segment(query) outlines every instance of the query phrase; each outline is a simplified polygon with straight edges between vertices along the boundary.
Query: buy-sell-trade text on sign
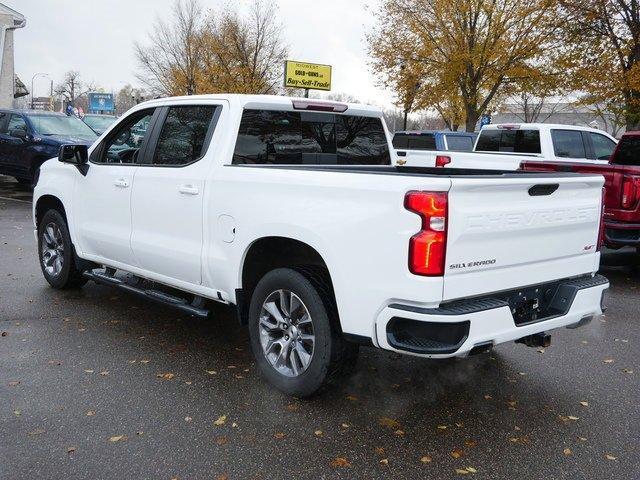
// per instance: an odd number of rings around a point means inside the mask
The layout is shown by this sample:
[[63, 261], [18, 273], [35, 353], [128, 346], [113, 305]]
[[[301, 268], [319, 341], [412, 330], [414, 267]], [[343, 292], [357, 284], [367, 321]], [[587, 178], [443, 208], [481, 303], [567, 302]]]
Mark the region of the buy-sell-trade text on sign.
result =
[[301, 88], [308, 89], [324, 90], [328, 91], [331, 90], [331, 65], [325, 65], [287, 60], [285, 63], [285, 87]]

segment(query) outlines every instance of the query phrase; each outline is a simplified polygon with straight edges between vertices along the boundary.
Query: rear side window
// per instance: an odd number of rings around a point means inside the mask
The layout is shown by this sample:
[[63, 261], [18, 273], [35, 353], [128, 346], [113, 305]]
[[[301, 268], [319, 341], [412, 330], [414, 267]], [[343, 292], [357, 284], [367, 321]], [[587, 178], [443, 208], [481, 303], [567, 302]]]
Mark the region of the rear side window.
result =
[[487, 129], [481, 131], [479, 137], [476, 147], [476, 151], [521, 153], [536, 154], [541, 153], [540, 140], [540, 135], [538, 130], [504, 129]]
[[243, 113], [233, 158], [233, 164], [329, 164], [352, 165], [390, 165], [390, 158], [386, 136], [380, 118], [313, 112], [297, 112], [258, 110], [247, 109]]
[[462, 136], [446, 135], [447, 149], [453, 151], [472, 151], [473, 147], [473, 138], [466, 136]]
[[591, 140], [592, 145], [595, 158], [599, 160], [608, 160], [613, 152], [615, 148], [616, 144], [612, 140], [605, 136], [597, 133], [589, 132], [588, 134]]
[[623, 136], [618, 145], [618, 148], [615, 154], [612, 158], [612, 163], [621, 165], [636, 166], [640, 166], [640, 136], [632, 135], [628, 136]]
[[579, 159], [586, 158], [586, 152], [581, 131], [575, 130], [552, 130], [552, 140], [556, 157], [565, 158], [574, 158]]
[[200, 159], [204, 153], [210, 125], [216, 108], [214, 105], [198, 105], [196, 106], [178, 106], [170, 107], [160, 133], [153, 158], [152, 164], [176, 166], [188, 164]]

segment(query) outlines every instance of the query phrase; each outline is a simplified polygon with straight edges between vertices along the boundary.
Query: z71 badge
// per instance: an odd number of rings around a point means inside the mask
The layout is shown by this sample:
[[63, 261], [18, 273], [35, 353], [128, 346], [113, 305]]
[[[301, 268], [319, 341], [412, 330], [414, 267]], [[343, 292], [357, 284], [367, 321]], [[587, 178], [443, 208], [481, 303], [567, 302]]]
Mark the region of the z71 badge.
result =
[[483, 266], [492, 265], [496, 263], [496, 259], [487, 259], [489, 260], [473, 261], [465, 263], [457, 263], [449, 265], [449, 269], [460, 269], [476, 267]]

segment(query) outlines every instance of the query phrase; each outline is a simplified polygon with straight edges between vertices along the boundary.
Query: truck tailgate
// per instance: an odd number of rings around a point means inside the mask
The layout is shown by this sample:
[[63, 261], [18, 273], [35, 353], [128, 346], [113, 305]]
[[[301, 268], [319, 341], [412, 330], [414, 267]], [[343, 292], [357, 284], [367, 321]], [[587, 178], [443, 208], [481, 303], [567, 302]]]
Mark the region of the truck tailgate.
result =
[[597, 248], [601, 211], [603, 178], [599, 176], [537, 176], [515, 175], [507, 178], [453, 178], [449, 196], [448, 229], [443, 299], [448, 300], [484, 294], [594, 272], [597, 268], [599, 257]]

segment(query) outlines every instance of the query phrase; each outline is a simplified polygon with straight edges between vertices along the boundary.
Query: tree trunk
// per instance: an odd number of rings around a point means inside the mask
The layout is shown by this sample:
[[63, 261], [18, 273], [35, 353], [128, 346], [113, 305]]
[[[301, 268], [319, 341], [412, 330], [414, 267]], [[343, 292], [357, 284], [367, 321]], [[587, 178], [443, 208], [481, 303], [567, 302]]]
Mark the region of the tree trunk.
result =
[[480, 116], [478, 112], [474, 110], [468, 109], [467, 110], [467, 111], [465, 123], [465, 128], [466, 132], [474, 132], [475, 128]]

